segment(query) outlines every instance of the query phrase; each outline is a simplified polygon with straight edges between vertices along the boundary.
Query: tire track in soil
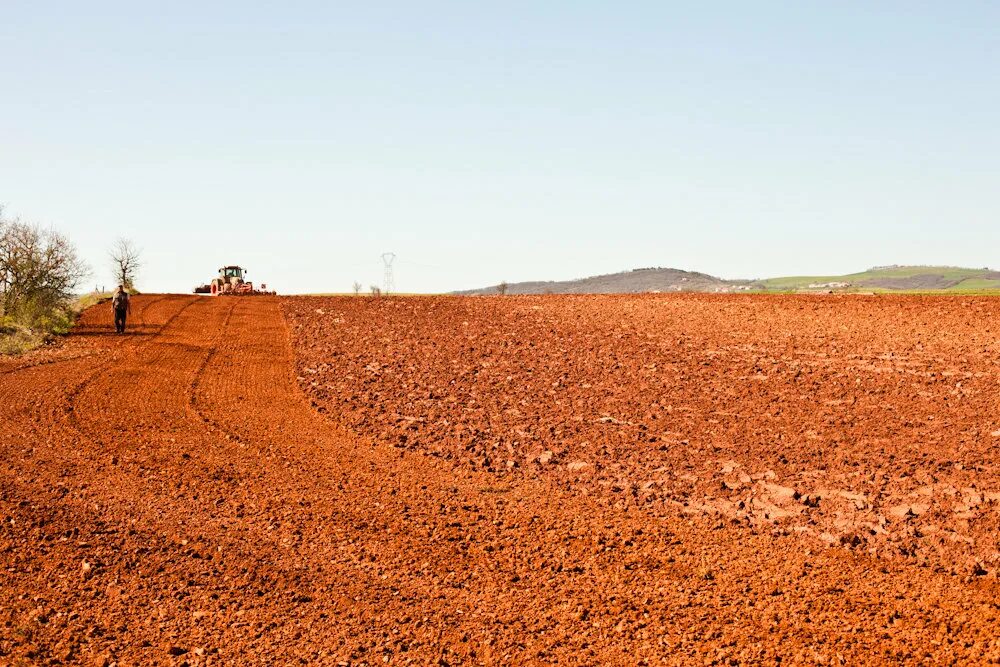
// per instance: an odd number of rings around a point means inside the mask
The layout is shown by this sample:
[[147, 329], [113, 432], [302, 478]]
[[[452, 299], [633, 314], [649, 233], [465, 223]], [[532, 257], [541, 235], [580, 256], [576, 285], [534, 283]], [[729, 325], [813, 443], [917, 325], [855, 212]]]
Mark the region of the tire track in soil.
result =
[[[134, 455], [132, 448], [122, 446], [121, 435], [145, 429], [147, 423], [121, 419], [114, 436], [110, 437], [96, 428], [88, 426], [88, 422], [100, 424], [102, 419], [87, 412], [122, 411], [128, 416], [152, 412], [161, 419], [169, 414], [169, 402], [154, 406], [150, 397], [138, 395], [139, 383], [135, 381], [136, 369], [152, 362], [161, 368], [176, 372], [190, 356], [191, 349], [183, 344], [161, 340], [173, 334], [172, 327], [183, 318], [199, 318], [191, 306], [199, 306], [202, 311], [209, 305], [207, 300], [189, 296], [181, 307], [167, 319], [153, 335], [137, 344], [131, 354], [116, 367], [98, 369], [70, 392], [66, 403], [67, 429], [79, 434], [95, 449], [111, 454], [111, 466], [118, 465], [119, 454], [124, 460]], [[106, 403], [93, 396], [90, 401], [81, 399], [89, 391], [104, 396], [114, 396], [116, 387], [129, 386], [136, 389], [123, 398]], [[135, 479], [128, 493], [119, 488], [117, 494], [119, 502], [127, 502], [129, 497], [138, 494], [141, 484]], [[156, 401], [162, 401], [164, 392], [156, 392]], [[92, 390], [95, 383], [104, 383], [105, 387]], [[179, 414], [170, 420], [177, 425]], [[150, 354], [142, 355], [149, 348], [153, 348]], [[177, 438], [168, 438], [169, 442], [175, 442]], [[115, 373], [120, 380], [112, 378]], [[217, 331], [219, 327], [209, 327]], [[185, 404], [183, 412], [188, 412]]]
[[[316, 412], [295, 385], [288, 331], [275, 298], [205, 301], [204, 309], [176, 318], [145, 346], [134, 340], [77, 398], [76, 418], [101, 441], [65, 439], [87, 471], [10, 459], [0, 493], [0, 662], [17, 660], [138, 664], [267, 664], [296, 661], [317, 664], [671, 664], [775, 661], [825, 663], [981, 659], [995, 645], [994, 588], [956, 585], [953, 578], [912, 571], [834, 550], [804, 551], [795, 539], [719, 531], [670, 517], [656, 519], [630, 508], [612, 508], [537, 480], [520, 480], [498, 487], [495, 477], [359, 437]], [[27, 418], [0, 405], [0, 416], [23, 428]], [[127, 410], [93, 410], [97, 394]], [[44, 433], [57, 449], [62, 425], [54, 424]], [[71, 375], [61, 372], [41, 383], [75, 384]], [[950, 643], [934, 640], [951, 623]], [[117, 376], [132, 378], [129, 388], [114, 384]]]
[[[10, 402], [9, 408], [33, 416], [28, 425], [28, 430], [20, 433], [20, 439], [27, 442], [33, 437], [36, 442], [49, 442], [54, 431], [65, 440], [65, 434], [62, 429], [52, 427], [62, 422], [66, 414], [72, 412], [72, 401], [77, 393], [111, 363], [124, 340], [116, 336], [108, 336], [103, 346], [90, 345], [79, 355], [63, 361], [79, 363], [71, 364], [72, 368], [64, 366], [52, 367], [61, 360], [14, 369], [28, 371], [41, 368], [48, 376], [41, 382], [30, 373], [0, 377], [0, 387], [5, 395], [12, 397], [18, 403]], [[82, 338], [75, 331], [63, 345], [68, 346], [84, 341], [95, 331], [103, 329], [110, 330], [110, 315], [106, 315], [100, 305], [87, 310], [78, 326], [85, 332]], [[144, 321], [144, 316], [148, 309], [167, 301], [167, 296], [149, 299], [140, 296], [140, 309], [135, 325], [144, 328], [153, 325]], [[178, 313], [173, 313], [157, 326], [159, 331], [169, 324]], [[61, 403], [53, 400], [53, 394], [66, 397], [66, 401]], [[72, 424], [68, 428], [73, 432], [78, 432]], [[65, 380], [82, 376], [83, 380]]]
[[[107, 440], [88, 427], [85, 420], [81, 420], [79, 413], [80, 397], [96, 382], [115, 368], [115, 362], [125, 363], [128, 358], [138, 358], [144, 350], [155, 344], [162, 335], [192, 306], [198, 303], [198, 298], [189, 297], [182, 301], [179, 308], [165, 319], [149, 336], [143, 338], [133, 346], [107, 363], [96, 366], [91, 372], [85, 373], [83, 379], [71, 387], [65, 394], [62, 403], [54, 406], [50, 411], [62, 438], [72, 437], [76, 445], [87, 444], [94, 450], [106, 448]], [[142, 305], [140, 316], [144, 315], [148, 307], [167, 301], [167, 296]], [[91, 404], [105, 410], [114, 409], [114, 405], [103, 401], [93, 400]], [[63, 462], [71, 463], [72, 459], [62, 455]]]
[[[197, 398], [198, 387], [205, 370], [218, 352], [218, 342], [222, 337], [229, 324], [238, 301], [234, 301], [228, 310], [220, 328], [219, 336], [204, 357], [196, 371], [188, 389], [188, 404], [192, 412], [203, 422], [213, 428], [222, 430], [220, 425], [209, 417], [198, 405]], [[235, 434], [226, 434], [231, 436]]]
[[[75, 406], [79, 396], [104, 373], [108, 371], [107, 367], [101, 367], [83, 379], [66, 394], [66, 412], [70, 414], [75, 428], [79, 426], [75, 418]], [[198, 299], [192, 298], [187, 301], [159, 327], [148, 339], [144, 339], [132, 348], [131, 352], [132, 356], [137, 356], [157, 340], [188, 308], [198, 303]]]
[[[99, 448], [99, 443], [77, 417], [75, 405], [79, 395], [93, 382], [125, 355], [105, 348], [92, 350], [86, 357], [96, 357], [99, 363], [77, 369], [62, 367], [48, 370], [53, 384], [44, 383], [32, 392], [24, 385], [31, 380], [21, 375], [16, 383], [3, 382], [27, 407], [17, 411], [31, 417], [17, 433], [0, 427], [0, 434], [5, 434], [5, 446], [11, 459], [19, 455], [34, 462], [35, 473], [47, 466], [61, 466], [64, 478], [83, 465], [85, 469], [94, 464], [80, 461], [80, 445], [90, 445], [93, 450]], [[191, 303], [189, 301], [160, 321], [152, 337], [143, 339], [132, 348], [133, 353], [152, 343]], [[142, 301], [134, 326], [139, 327], [154, 326], [145, 322], [144, 317], [148, 310], [163, 303], [168, 299], [164, 297]], [[95, 330], [95, 320], [101, 322], [103, 327], [110, 328], [98, 306], [90, 310], [84, 323], [85, 331]], [[120, 347], [123, 339], [117, 336], [108, 336], [108, 344]], [[72, 447], [58, 446], [59, 442], [72, 443]], [[84, 379], [77, 381], [69, 378], [81, 375]], [[14, 450], [19, 442], [25, 449]], [[76, 342], [72, 336], [69, 342]]]
[[[43, 379], [32, 373], [18, 375], [16, 383], [0, 381], [13, 396], [31, 407], [27, 419], [0, 421], [0, 449], [7, 454], [0, 459], [11, 464], [0, 485], [0, 507], [6, 520], [0, 531], [0, 552], [4, 552], [4, 536], [29, 533], [27, 548], [13, 550], [9, 542], [3, 560], [12, 564], [6, 569], [13, 590], [30, 591], [31, 597], [22, 596], [5, 607], [0, 619], [7, 617], [0, 629], [0, 664], [6, 664], [3, 655], [10, 655], [4, 644], [12, 632], [30, 640], [33, 625], [22, 622], [26, 614], [34, 619], [44, 599], [55, 602], [81, 593], [48, 575], [31, 579], [31, 572], [52, 572], [52, 560], [45, 557], [52, 550], [61, 550], [75, 557], [75, 562], [63, 564], [66, 571], [57, 579], [79, 582], [81, 562], [113, 576], [118, 555], [138, 550], [148, 554], [142, 561], [163, 567], [164, 540], [131, 528], [122, 530], [108, 525], [99, 508], [93, 506], [88, 489], [94, 461], [81, 455], [92, 441], [79, 441], [65, 422], [65, 398], [79, 383], [77, 376], [94, 377], [123, 356], [117, 352], [125, 341], [139, 344], [135, 337], [93, 336], [91, 331], [110, 328], [99, 309], [92, 309], [81, 319], [85, 337], [71, 336], [66, 345], [85, 344], [91, 349], [87, 355], [105, 363], [87, 370], [92, 364], [46, 368]], [[28, 648], [18, 660], [47, 663], [51, 659], [73, 664], [85, 657], [79, 641], [71, 639], [48, 647], [28, 642]], [[166, 301], [164, 297], [143, 303], [132, 327], [154, 326], [143, 320], [152, 307]], [[76, 629], [76, 634], [85, 638], [108, 630], [98, 622]], [[157, 323], [160, 332], [179, 315], [173, 312]], [[13, 583], [18, 576], [30, 578], [25, 586]], [[62, 612], [52, 612], [64, 624], [68, 623]], [[114, 606], [106, 599], [101, 606]], [[21, 451], [18, 442], [29, 448]]]
[[[162, 570], [170, 564], [169, 559], [164, 561], [164, 554], [179, 556], [178, 560], [183, 561], [190, 555], [183, 539], [180, 544], [168, 535], [134, 527], [134, 518], [129, 524], [127, 529], [98, 530], [95, 534], [101, 536], [96, 539], [105, 545], [103, 563], [100, 557], [95, 561], [100, 564], [99, 571], [112, 576], [124, 566], [116, 555], [130, 550], [119, 545], [109, 550], [110, 542], [120, 542], [121, 538], [109, 538], [108, 535], [122, 532], [128, 535], [132, 544], [139, 544], [133, 550], [149, 554], [149, 545], [159, 545], [149, 560], [160, 560], [159, 571], [152, 574], [159, 574], [162, 580]], [[69, 525], [74, 526], [66, 532], [75, 537], [79, 532], [81, 527], [94, 526], [101, 526], [107, 523], [106, 506], [128, 499], [129, 494], [136, 495], [142, 492], [134, 483], [130, 484], [126, 474], [113, 481], [116, 488], [100, 496], [101, 504], [94, 503], [92, 509], [89, 502], [65, 502], [61, 514], [79, 518], [69, 520]], [[101, 437], [88, 428], [85, 416], [83, 421], [75, 420], [80, 426], [79, 433], [97, 437], [86, 437], [84, 443], [91, 446], [92, 451], [100, 451], [113, 442]], [[4, 489], [4, 498], [20, 498], [16, 506], [35, 506], [28, 498], [32, 496], [30, 488], [17, 489], [15, 484], [7, 484]], [[34, 480], [33, 486], [41, 486], [48, 492], [57, 492], [57, 497], [63, 498], [63, 492], [75, 485], [65, 483], [67, 475], [64, 469], [58, 481], [51, 480], [46, 484], [42, 484], [40, 480]], [[101, 459], [88, 474], [83, 474], [79, 489], [86, 489], [93, 486], [94, 473], [99, 473], [108, 466], [106, 453], [102, 452]], [[166, 333], [170, 327], [194, 301], [189, 301], [171, 315], [159, 330], [160, 335]], [[146, 605], [151, 604], [155, 606], [157, 595], [143, 590], [141, 585], [130, 591], [133, 597], [143, 598]], [[78, 637], [88, 638], [95, 630], [105, 626], [100, 622], [92, 620], [90, 627], [78, 628], [76, 633]], [[88, 378], [87, 386], [99, 380], [108, 369], [98, 367]], [[157, 343], [157, 338], [144, 340], [135, 347], [144, 348]], [[94, 554], [83, 551], [84, 563], [95, 563]], [[126, 618], [135, 613], [119, 609], [118, 618]], [[57, 646], [50, 654], [60, 655], [67, 649], [63, 646]], [[175, 590], [183, 590], [187, 584], [180, 581], [174, 583]], [[78, 387], [74, 395], [75, 400], [82, 394], [84, 387]], [[69, 646], [79, 646], [80, 639], [71, 639]], [[63, 590], [55, 597], [65, 597], [67, 591]], [[52, 520], [47, 518], [39, 523], [46, 524]], [[135, 354], [130, 355], [133, 359], [139, 356], [137, 349]], [[91, 540], [84, 540], [81, 544], [89, 545]], [[158, 606], [161, 611], [165, 608], [161, 602]], [[182, 573], [185, 579], [189, 578], [189, 573]], [[170, 366], [169, 359], [163, 362]], [[100, 661], [101, 653], [96, 652]], [[95, 533], [91, 533], [90, 538], [94, 537]], [[235, 579], [240, 578], [237, 572]], [[89, 494], [93, 500], [93, 494]]]

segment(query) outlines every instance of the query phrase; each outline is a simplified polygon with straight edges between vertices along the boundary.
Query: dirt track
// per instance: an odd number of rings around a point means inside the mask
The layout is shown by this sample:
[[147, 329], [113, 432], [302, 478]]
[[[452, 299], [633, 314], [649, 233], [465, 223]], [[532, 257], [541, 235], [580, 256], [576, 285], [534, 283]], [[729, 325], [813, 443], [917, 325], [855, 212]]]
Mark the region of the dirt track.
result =
[[[567, 383], [586, 369], [604, 385], [589, 388], [602, 404], [585, 406], [600, 420], [535, 453], [547, 440], [525, 426], [510, 461], [474, 448], [462, 459], [449, 432], [420, 431], [420, 420], [448, 418], [446, 386], [421, 386], [442, 358], [483, 365], [482, 350], [451, 349], [461, 326], [476, 330], [468, 349], [506, 331], [485, 301], [431, 300], [288, 300], [291, 335], [278, 298], [222, 299], [147, 296], [136, 299], [134, 335], [114, 337], [106, 310], [89, 310], [77, 332], [60, 349], [0, 364], [0, 664], [507, 664], [654, 664], [731, 662], [842, 663], [999, 659], [997, 579], [873, 551], [792, 530], [815, 509], [818, 522], [829, 522], [823, 502], [780, 523], [751, 512], [727, 517], [676, 503], [679, 486], [663, 478], [653, 499], [621, 501], [613, 476], [631, 484], [648, 463], [621, 450], [636, 434], [606, 436], [603, 451], [582, 444], [586, 429], [641, 425], [635, 391], [655, 386], [633, 374], [629, 396], [616, 391], [617, 368], [594, 374], [612, 356], [621, 368], [639, 365], [637, 350], [668, 365], [694, 359], [672, 376], [678, 387], [696, 386], [706, 353], [724, 363], [737, 347], [706, 348], [721, 339], [701, 328], [681, 343], [656, 313], [635, 300], [595, 307], [580, 299], [539, 317], [553, 300], [510, 300], [524, 318], [511, 325], [512, 347], [492, 360], [501, 368], [513, 359], [548, 370], [569, 335], [591, 336], [592, 357], [562, 367]], [[731, 424], [715, 417], [718, 437], [708, 438], [697, 420], [656, 431], [689, 432], [663, 451], [668, 465], [693, 460], [689, 497], [725, 500], [707, 490], [700, 468], [723, 458]], [[862, 356], [851, 365], [877, 364], [885, 322], [876, 319], [812, 344], [775, 343], [788, 352], [831, 353], [851, 340]], [[990, 351], [967, 329], [959, 339], [930, 341], [943, 363], [976, 366]], [[773, 346], [730, 381], [736, 404], [747, 378], [795, 373]], [[786, 462], [734, 461], [745, 468], [772, 469], [784, 482], [811, 450], [790, 445]], [[430, 401], [414, 415], [398, 382], [360, 374], [375, 363], [408, 372], [410, 400]], [[785, 405], [767, 420], [776, 433], [801, 427], [802, 414]], [[537, 353], [518, 355], [514, 344], [525, 328], [551, 341]], [[982, 365], [964, 389], [996, 392], [996, 369]], [[973, 416], [958, 411], [939, 432], [943, 458], [957, 423], [967, 432]], [[567, 464], [584, 458], [600, 472], [591, 481], [568, 475]], [[719, 322], [710, 302], [693, 299], [682, 312]], [[477, 395], [469, 421], [473, 428], [494, 406], [488, 394]], [[971, 457], [996, 452], [989, 435], [978, 431], [963, 443], [981, 446]], [[513, 381], [501, 395], [536, 395], [537, 386]], [[799, 315], [835, 329], [834, 313], [822, 310]], [[852, 433], [848, 424], [825, 422], [820, 437]], [[426, 440], [400, 444], [400, 419]], [[602, 345], [604, 323], [625, 340], [620, 347]], [[545, 405], [534, 405], [520, 415], [541, 427]], [[974, 511], [995, 522], [995, 507], [983, 497]], [[745, 491], [757, 498], [766, 479], [750, 477]], [[859, 372], [849, 364], [841, 369], [841, 389]], [[974, 520], [968, 529], [947, 525], [954, 533], [979, 538]], [[433, 303], [437, 321], [411, 309]], [[745, 434], [761, 433], [762, 416], [753, 418]], [[873, 394], [872, 405], [904, 398]], [[855, 426], [892, 432], [893, 423]], [[980, 544], [960, 558], [983, 558]], [[636, 337], [648, 337], [651, 347], [635, 347]]]

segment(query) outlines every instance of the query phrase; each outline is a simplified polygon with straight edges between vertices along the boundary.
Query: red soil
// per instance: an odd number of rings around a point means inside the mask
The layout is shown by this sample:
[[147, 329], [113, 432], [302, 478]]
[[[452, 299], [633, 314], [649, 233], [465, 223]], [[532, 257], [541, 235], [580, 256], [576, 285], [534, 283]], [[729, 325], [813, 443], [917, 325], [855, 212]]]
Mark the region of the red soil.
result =
[[603, 488], [609, 505], [638, 505], [651, 514], [688, 514], [715, 517], [753, 529], [795, 533], [886, 557], [902, 557], [956, 574], [996, 574], [1000, 566], [997, 535], [1000, 494], [1000, 380], [1000, 302], [991, 299], [676, 296], [672, 297], [570, 297], [560, 298], [289, 301], [300, 357], [300, 385], [359, 433], [506, 477], [542, 477], [584, 494]]
[[107, 306], [95, 307], [61, 348], [0, 363], [0, 664], [703, 664], [908, 662], [999, 659], [997, 563], [997, 384], [997, 301], [969, 299], [692, 297], [319, 299], [146, 297], [136, 299], [133, 334], [114, 337]]

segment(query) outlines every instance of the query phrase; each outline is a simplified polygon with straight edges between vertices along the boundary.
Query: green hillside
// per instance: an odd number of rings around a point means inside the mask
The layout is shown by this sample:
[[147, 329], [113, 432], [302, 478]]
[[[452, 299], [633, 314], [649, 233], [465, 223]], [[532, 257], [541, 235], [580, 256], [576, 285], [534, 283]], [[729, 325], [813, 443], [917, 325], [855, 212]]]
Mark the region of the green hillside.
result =
[[755, 281], [754, 286], [767, 291], [833, 291], [856, 292], [861, 291], [884, 292], [1000, 292], [1000, 271], [954, 267], [918, 266], [875, 267], [865, 272], [835, 276], [795, 276], [774, 278]]

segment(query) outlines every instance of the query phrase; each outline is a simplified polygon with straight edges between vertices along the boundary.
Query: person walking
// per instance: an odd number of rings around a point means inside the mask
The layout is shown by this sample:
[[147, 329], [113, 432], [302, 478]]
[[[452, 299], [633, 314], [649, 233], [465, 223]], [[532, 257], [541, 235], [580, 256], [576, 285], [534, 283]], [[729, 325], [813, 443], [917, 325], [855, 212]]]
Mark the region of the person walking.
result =
[[124, 285], [119, 285], [112, 297], [112, 304], [114, 312], [114, 321], [117, 334], [123, 334], [125, 331], [127, 315], [130, 314], [130, 294], [125, 290]]

